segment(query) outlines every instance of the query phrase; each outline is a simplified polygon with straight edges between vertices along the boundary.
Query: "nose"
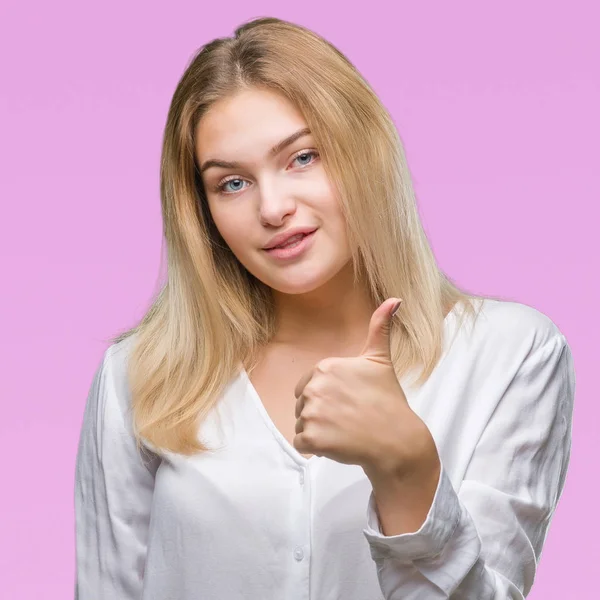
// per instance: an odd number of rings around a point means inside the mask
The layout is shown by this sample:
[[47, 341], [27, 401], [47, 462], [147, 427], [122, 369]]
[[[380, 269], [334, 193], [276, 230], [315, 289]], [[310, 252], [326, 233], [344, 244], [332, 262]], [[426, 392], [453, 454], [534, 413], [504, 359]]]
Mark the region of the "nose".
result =
[[297, 205], [296, 201], [289, 189], [282, 185], [278, 186], [273, 182], [270, 183], [261, 185], [259, 196], [259, 218], [263, 225], [280, 226], [288, 215], [295, 213]]

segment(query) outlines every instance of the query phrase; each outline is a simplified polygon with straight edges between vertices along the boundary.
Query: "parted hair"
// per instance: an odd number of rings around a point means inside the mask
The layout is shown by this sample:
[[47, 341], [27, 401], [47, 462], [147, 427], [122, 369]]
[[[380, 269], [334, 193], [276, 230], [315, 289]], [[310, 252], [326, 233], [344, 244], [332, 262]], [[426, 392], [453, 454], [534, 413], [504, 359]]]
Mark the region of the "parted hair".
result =
[[225, 243], [212, 221], [194, 149], [199, 120], [218, 101], [249, 88], [260, 88], [281, 94], [301, 112], [313, 137], [324, 168], [337, 193], [346, 224], [356, 285], [365, 285], [375, 307], [391, 296], [403, 298], [403, 305], [393, 321], [390, 336], [392, 357], [398, 378], [416, 372], [415, 385], [424, 384], [442, 355], [444, 314], [459, 302], [461, 321], [478, 313], [472, 299], [481, 298], [458, 288], [439, 268], [420, 220], [410, 174], [398, 131], [380, 100], [351, 62], [332, 44], [305, 27], [275, 18], [256, 18], [237, 27], [233, 37], [217, 38], [198, 49], [178, 82], [168, 112], [162, 144], [160, 172], [161, 205], [167, 261], [165, 282], [153, 296], [150, 307], [136, 326], [110, 339], [117, 344], [130, 337], [127, 361], [132, 418], [137, 444], [189, 455], [209, 450], [198, 434], [200, 424], [218, 401], [225, 386], [244, 364], [250, 373], [256, 363], [257, 351], [275, 334], [275, 315], [271, 289], [246, 270]]

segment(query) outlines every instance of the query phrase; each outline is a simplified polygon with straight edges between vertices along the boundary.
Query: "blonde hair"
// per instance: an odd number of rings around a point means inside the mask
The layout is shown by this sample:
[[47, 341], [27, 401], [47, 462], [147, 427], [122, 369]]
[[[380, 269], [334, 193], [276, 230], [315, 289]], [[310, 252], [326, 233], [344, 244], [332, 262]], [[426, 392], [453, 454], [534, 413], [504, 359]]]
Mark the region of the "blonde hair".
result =
[[199, 49], [180, 79], [170, 105], [163, 140], [160, 177], [161, 204], [168, 260], [167, 279], [139, 324], [112, 339], [115, 344], [132, 337], [127, 361], [134, 430], [139, 445], [145, 441], [155, 448], [188, 455], [209, 450], [198, 438], [198, 426], [217, 403], [224, 388], [244, 363], [250, 372], [256, 363], [257, 350], [273, 337], [275, 326], [271, 289], [247, 271], [230, 251], [212, 221], [195, 156], [195, 132], [199, 120], [214, 103], [243, 89], [264, 88], [281, 94], [301, 111], [313, 136], [327, 174], [338, 193], [347, 225], [355, 282], [365, 282], [375, 306], [392, 296], [405, 300], [391, 330], [392, 359], [399, 377], [418, 366], [422, 370], [416, 384], [424, 384], [442, 355], [444, 314], [459, 301], [464, 307], [463, 316], [477, 312], [469, 300], [476, 297], [461, 290], [440, 271], [421, 224], [403, 148], [392, 119], [366, 81], [344, 55], [324, 39], [304, 27], [275, 18], [257, 18], [236, 28], [234, 37], [215, 39]]

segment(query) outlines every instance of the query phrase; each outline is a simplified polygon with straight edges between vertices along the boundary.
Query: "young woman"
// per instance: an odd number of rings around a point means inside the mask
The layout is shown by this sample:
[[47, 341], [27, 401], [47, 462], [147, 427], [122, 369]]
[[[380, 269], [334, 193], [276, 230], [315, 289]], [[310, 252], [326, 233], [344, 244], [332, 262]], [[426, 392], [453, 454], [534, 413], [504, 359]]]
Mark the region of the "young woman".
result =
[[339, 51], [307, 29], [273, 18], [260, 18], [239, 27], [232, 38], [215, 40], [200, 49], [178, 84], [169, 112], [162, 155], [161, 198], [168, 257], [168, 280], [140, 325], [114, 339], [96, 372], [87, 400], [77, 459], [76, 500], [77, 599], [82, 600], [263, 600], [492, 599], [525, 597], [532, 586], [544, 539], [564, 486], [570, 451], [575, 379], [571, 352], [563, 334], [548, 317], [528, 305], [461, 292], [438, 268], [421, 225], [403, 149], [392, 120], [366, 82]]

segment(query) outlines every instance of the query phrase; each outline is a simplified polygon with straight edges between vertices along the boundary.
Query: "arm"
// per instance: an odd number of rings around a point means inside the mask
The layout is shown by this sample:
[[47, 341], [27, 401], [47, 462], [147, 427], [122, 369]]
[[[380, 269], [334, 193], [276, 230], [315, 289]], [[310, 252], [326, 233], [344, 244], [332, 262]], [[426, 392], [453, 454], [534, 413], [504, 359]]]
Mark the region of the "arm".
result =
[[[442, 463], [434, 496], [425, 519], [420, 528], [412, 533], [387, 536], [382, 534], [374, 495], [368, 500], [368, 526], [363, 532], [370, 544], [372, 557], [377, 564], [381, 589], [387, 600], [409, 600], [415, 598], [465, 600], [523, 600], [531, 589], [548, 528], [564, 486], [571, 445], [571, 426], [575, 384], [575, 376], [570, 348], [562, 334], [558, 333], [524, 361], [502, 397], [478, 442], [458, 492], [454, 490]], [[402, 496], [398, 495], [396, 514], [391, 513], [386, 499], [388, 522], [420, 522], [416, 508], [402, 507]]]
[[128, 393], [124, 361], [117, 361], [116, 356], [123, 349], [110, 347], [105, 353], [104, 357], [94, 376], [85, 407], [76, 463], [75, 502], [76, 537], [76, 571], [75, 600], [131, 600], [141, 598], [151, 504], [157, 460], [147, 465], [137, 450], [127, 415]]

